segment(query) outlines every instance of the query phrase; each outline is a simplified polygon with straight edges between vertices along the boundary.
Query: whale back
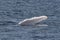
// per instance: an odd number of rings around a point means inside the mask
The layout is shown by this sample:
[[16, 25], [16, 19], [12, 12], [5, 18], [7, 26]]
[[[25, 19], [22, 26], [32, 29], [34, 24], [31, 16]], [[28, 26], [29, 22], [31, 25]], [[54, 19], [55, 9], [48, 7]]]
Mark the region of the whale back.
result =
[[24, 20], [18, 23], [21, 25], [33, 25], [37, 23], [47, 19], [47, 16], [40, 16], [38, 17], [34, 17], [27, 19]]

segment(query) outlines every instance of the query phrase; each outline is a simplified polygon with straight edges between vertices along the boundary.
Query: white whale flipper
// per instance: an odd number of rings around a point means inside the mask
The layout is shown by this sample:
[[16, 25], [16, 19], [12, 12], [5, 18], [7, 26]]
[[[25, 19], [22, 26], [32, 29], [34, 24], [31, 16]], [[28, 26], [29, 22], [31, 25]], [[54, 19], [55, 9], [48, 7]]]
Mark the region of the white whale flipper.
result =
[[37, 23], [47, 19], [49, 17], [45, 16], [37, 16], [39, 17], [34, 17], [27, 19], [24, 20], [18, 23], [19, 24], [23, 26], [30, 25], [35, 25]]

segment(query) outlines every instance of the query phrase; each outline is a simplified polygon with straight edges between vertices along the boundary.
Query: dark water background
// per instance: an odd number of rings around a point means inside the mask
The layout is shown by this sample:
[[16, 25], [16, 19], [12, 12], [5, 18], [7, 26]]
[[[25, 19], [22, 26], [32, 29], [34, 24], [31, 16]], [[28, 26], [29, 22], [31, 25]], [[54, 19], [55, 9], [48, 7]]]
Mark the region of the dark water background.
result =
[[[0, 0], [0, 40], [60, 40], [60, 0]], [[48, 16], [48, 19], [42, 23], [44, 24], [48, 24], [48, 26], [43, 26], [45, 27], [39, 26], [41, 27], [37, 27], [33, 26], [35, 27], [31, 26], [23, 26], [25, 27], [18, 25], [18, 21], [19, 22], [24, 19], [27, 18], [28, 18], [36, 16], [40, 16], [44, 15]]]

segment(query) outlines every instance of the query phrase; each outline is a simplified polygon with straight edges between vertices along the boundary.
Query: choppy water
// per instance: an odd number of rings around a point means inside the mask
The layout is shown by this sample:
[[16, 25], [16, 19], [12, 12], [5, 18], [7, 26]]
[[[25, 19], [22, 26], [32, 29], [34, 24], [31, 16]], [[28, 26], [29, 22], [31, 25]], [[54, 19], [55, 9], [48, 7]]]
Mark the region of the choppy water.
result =
[[[60, 40], [60, 0], [0, 0], [0, 40]], [[45, 27], [39, 26], [41, 27], [37, 26], [23, 26], [25, 27], [18, 25], [18, 21], [19, 22], [24, 19], [27, 18], [33, 17], [36, 16], [41, 16], [42, 15], [47, 15], [48, 17], [48, 19], [42, 23], [44, 24], [48, 24], [48, 26], [43, 26]]]

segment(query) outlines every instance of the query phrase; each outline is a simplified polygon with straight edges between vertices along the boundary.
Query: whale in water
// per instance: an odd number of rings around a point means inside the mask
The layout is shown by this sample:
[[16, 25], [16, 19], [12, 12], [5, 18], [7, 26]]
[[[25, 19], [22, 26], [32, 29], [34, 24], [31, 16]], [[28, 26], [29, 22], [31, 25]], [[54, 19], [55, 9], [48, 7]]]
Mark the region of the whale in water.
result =
[[39, 17], [34, 17], [26, 19], [23, 20], [18, 23], [19, 24], [22, 26], [32, 25], [36, 25], [36, 23], [38, 23], [42, 21], [47, 19], [49, 17], [45, 16], [37, 16]]

